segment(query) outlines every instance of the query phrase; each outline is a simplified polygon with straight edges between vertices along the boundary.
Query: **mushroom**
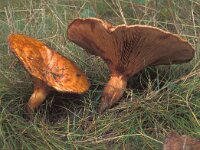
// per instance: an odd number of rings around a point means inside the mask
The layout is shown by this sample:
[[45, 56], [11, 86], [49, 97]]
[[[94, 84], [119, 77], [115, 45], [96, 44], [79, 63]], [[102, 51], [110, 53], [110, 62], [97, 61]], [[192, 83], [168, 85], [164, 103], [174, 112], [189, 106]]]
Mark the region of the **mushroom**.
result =
[[69, 92], [76, 93], [80, 94], [86, 92], [89, 88], [90, 84], [87, 78], [73, 62], [47, 46], [43, 43], [37, 40], [27, 36], [19, 34], [11, 34], [8, 38], [8, 43], [11, 50], [16, 56], [20, 61], [25, 68], [30, 74], [32, 77], [34, 86], [34, 90], [32, 95], [29, 100], [26, 106], [26, 110], [29, 114], [30, 118], [33, 116], [31, 115], [38, 106], [44, 101], [47, 96], [51, 91], [56, 90], [60, 92]]
[[198, 139], [185, 135], [180, 135], [176, 133], [173, 132], [169, 134], [165, 140], [163, 146], [163, 150], [200, 150], [200, 141]]
[[114, 26], [100, 19], [92, 18], [88, 18], [84, 19], [78, 18], [73, 21], [68, 27], [67, 34], [69, 40], [75, 43], [85, 49], [90, 53], [101, 57], [107, 64], [111, 75], [109, 80], [107, 84], [104, 89], [101, 99], [99, 110], [100, 113], [104, 112], [105, 109], [110, 108], [121, 98], [125, 89], [127, 85], [127, 80], [132, 76], [142, 70], [145, 66], [166, 65], [175, 64], [187, 62], [193, 58], [194, 54], [194, 50], [192, 46], [185, 40], [173, 34], [154, 27], [143, 25], [129, 25], [131, 26], [124, 25]]

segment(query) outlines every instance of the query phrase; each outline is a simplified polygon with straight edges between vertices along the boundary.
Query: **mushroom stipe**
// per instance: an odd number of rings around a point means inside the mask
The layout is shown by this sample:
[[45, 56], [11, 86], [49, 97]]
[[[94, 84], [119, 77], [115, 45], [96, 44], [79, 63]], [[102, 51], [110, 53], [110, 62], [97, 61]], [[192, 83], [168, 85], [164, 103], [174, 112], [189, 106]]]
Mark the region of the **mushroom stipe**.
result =
[[110, 72], [110, 78], [104, 89], [101, 99], [99, 110], [100, 113], [103, 113], [107, 108], [111, 108], [114, 104], [120, 100], [127, 85], [127, 80], [147, 66], [165, 65], [176, 64], [187, 62], [191, 60], [194, 56], [195, 49], [185, 40], [169, 32], [164, 31], [155, 27], [148, 26], [144, 25], [131, 25], [129, 26], [125, 25], [113, 26], [105, 21], [95, 18], [78, 18], [73, 21], [68, 27], [67, 34], [69, 40], [75, 43], [83, 48], [90, 53], [101, 57], [107, 64], [109, 68]]
[[81, 94], [85, 92], [90, 88], [90, 84], [86, 76], [72, 61], [61, 55], [47, 46], [43, 43], [33, 38], [20, 34], [11, 34], [8, 38], [8, 44], [12, 51], [32, 77], [34, 86], [34, 90], [32, 95], [29, 100], [26, 106], [26, 110], [29, 114], [30, 119], [33, 119], [33, 113], [36, 108], [44, 101], [46, 97], [51, 91], [56, 90], [60, 92], [68, 92]]

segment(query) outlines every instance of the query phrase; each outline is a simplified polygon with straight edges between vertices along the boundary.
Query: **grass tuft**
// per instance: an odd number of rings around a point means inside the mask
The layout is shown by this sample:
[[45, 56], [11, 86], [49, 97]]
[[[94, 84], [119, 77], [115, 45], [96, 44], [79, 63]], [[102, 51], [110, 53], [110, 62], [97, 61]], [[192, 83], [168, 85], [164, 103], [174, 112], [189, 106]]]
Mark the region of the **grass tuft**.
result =
[[[48, 149], [52, 150], [56, 149], [60, 150], [69, 149], [137, 149], [161, 149], [164, 139], [169, 132], [175, 131], [181, 134], [187, 134], [200, 139], [200, 70], [199, 60], [200, 46], [200, 4], [198, 0], [190, 0], [186, 1], [178, 0], [123, 0], [112, 1], [104, 0], [100, 1], [92, 0], [38, 0], [34, 1], [20, 0], [16, 1], [12, 0], [0, 0], [0, 36], [0, 134], [0, 149], [4, 150], [11, 149], [37, 149], [44, 150]], [[188, 40], [193, 45], [196, 50], [195, 58], [189, 63], [180, 65], [166, 66], [162, 66], [154, 68], [147, 68], [141, 73], [131, 78], [127, 89], [122, 99], [118, 105], [108, 110], [105, 115], [99, 116], [96, 111], [103, 88], [108, 78], [108, 69], [104, 62], [99, 58], [86, 53], [79, 47], [67, 40], [66, 35], [67, 26], [71, 21], [77, 17], [95, 17], [104, 19], [116, 25], [123, 24], [143, 24], [156, 26], [179, 35]], [[9, 50], [6, 37], [12, 32], [21, 33], [40, 39], [65, 56], [75, 61], [81, 69], [85, 71], [93, 85], [87, 93], [81, 96], [69, 94], [54, 93], [48, 97], [45, 103], [41, 105], [32, 123], [28, 122], [24, 117], [24, 106], [31, 94], [32, 90], [32, 85], [31, 80], [28, 74]], [[94, 114], [94, 119], [92, 120], [87, 117]]]

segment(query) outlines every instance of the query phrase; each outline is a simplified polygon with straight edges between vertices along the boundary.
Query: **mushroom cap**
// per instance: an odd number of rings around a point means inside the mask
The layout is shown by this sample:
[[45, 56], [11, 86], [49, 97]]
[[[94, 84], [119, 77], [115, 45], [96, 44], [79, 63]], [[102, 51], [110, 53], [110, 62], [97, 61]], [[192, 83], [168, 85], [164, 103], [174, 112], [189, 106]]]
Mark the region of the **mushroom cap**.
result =
[[133, 75], [141, 70], [145, 67], [151, 65], [165, 65], [181, 63], [186, 62], [190, 60], [194, 57], [194, 50], [192, 46], [185, 40], [171, 33], [162, 30], [155, 27], [143, 25], [129, 25], [131, 26], [124, 25], [114, 26], [100, 19], [93, 18], [89, 18], [85, 19], [77, 18], [69, 25], [67, 33], [68, 39], [82, 47], [92, 54], [99, 56], [107, 63], [110, 69], [111, 73], [118, 74], [122, 74], [128, 77]]
[[186, 135], [179, 135], [178, 133], [174, 132], [173, 132], [169, 134], [165, 140], [163, 146], [163, 150], [187, 150], [185, 149], [190, 150], [199, 150], [200, 148], [200, 143], [199, 139], [197, 139], [193, 137]]
[[11, 34], [8, 38], [8, 42], [10, 47], [12, 51], [20, 61], [26, 69], [32, 76], [45, 82], [48, 86], [52, 87], [58, 91], [63, 92], [83, 93], [89, 89], [90, 84], [85, 74], [80, 71], [80, 70], [72, 61], [61, 55], [47, 46], [43, 43], [37, 40], [27, 36], [19, 34]]

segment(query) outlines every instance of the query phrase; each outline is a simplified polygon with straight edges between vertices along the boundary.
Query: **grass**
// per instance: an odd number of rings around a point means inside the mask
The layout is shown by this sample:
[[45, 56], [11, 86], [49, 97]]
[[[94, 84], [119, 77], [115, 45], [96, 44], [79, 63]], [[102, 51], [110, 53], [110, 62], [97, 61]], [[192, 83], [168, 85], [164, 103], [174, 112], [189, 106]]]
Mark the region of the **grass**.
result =
[[[109, 1], [105, 0], [50, 0], [46, 1], [42, 0], [20, 0], [16, 1], [12, 0], [0, 0], [0, 100], [0, 149], [4, 150], [21, 149], [38, 149], [42, 150], [51, 149], [65, 150], [72, 149], [133, 149], [137, 150], [147, 149], [158, 150], [162, 148], [163, 141], [169, 132], [175, 131], [181, 134], [187, 134], [200, 139], [200, 70], [199, 66], [200, 36], [200, 4], [198, 0], [122, 0]], [[166, 66], [162, 66], [151, 69], [146, 69], [140, 74], [130, 79], [128, 87], [119, 105], [107, 111], [105, 115], [99, 116], [96, 112], [103, 87], [108, 79], [108, 71], [107, 67], [101, 59], [87, 54], [79, 47], [67, 40], [66, 35], [67, 25], [77, 17], [99, 17], [117, 25], [125, 23], [128, 24], [145, 24], [159, 27], [177, 34], [187, 39], [193, 45], [196, 50], [195, 58], [189, 63], [180, 65]], [[7, 35], [13, 32], [22, 33], [36, 38], [45, 42], [56, 50], [73, 60], [85, 71], [93, 85], [86, 94], [80, 96], [68, 94], [52, 93], [38, 110], [33, 123], [28, 122], [23, 118], [24, 110], [24, 106], [32, 91], [32, 84], [29, 76], [9, 50], [6, 41]], [[86, 121], [91, 113], [95, 114], [95, 118], [88, 125]]]

